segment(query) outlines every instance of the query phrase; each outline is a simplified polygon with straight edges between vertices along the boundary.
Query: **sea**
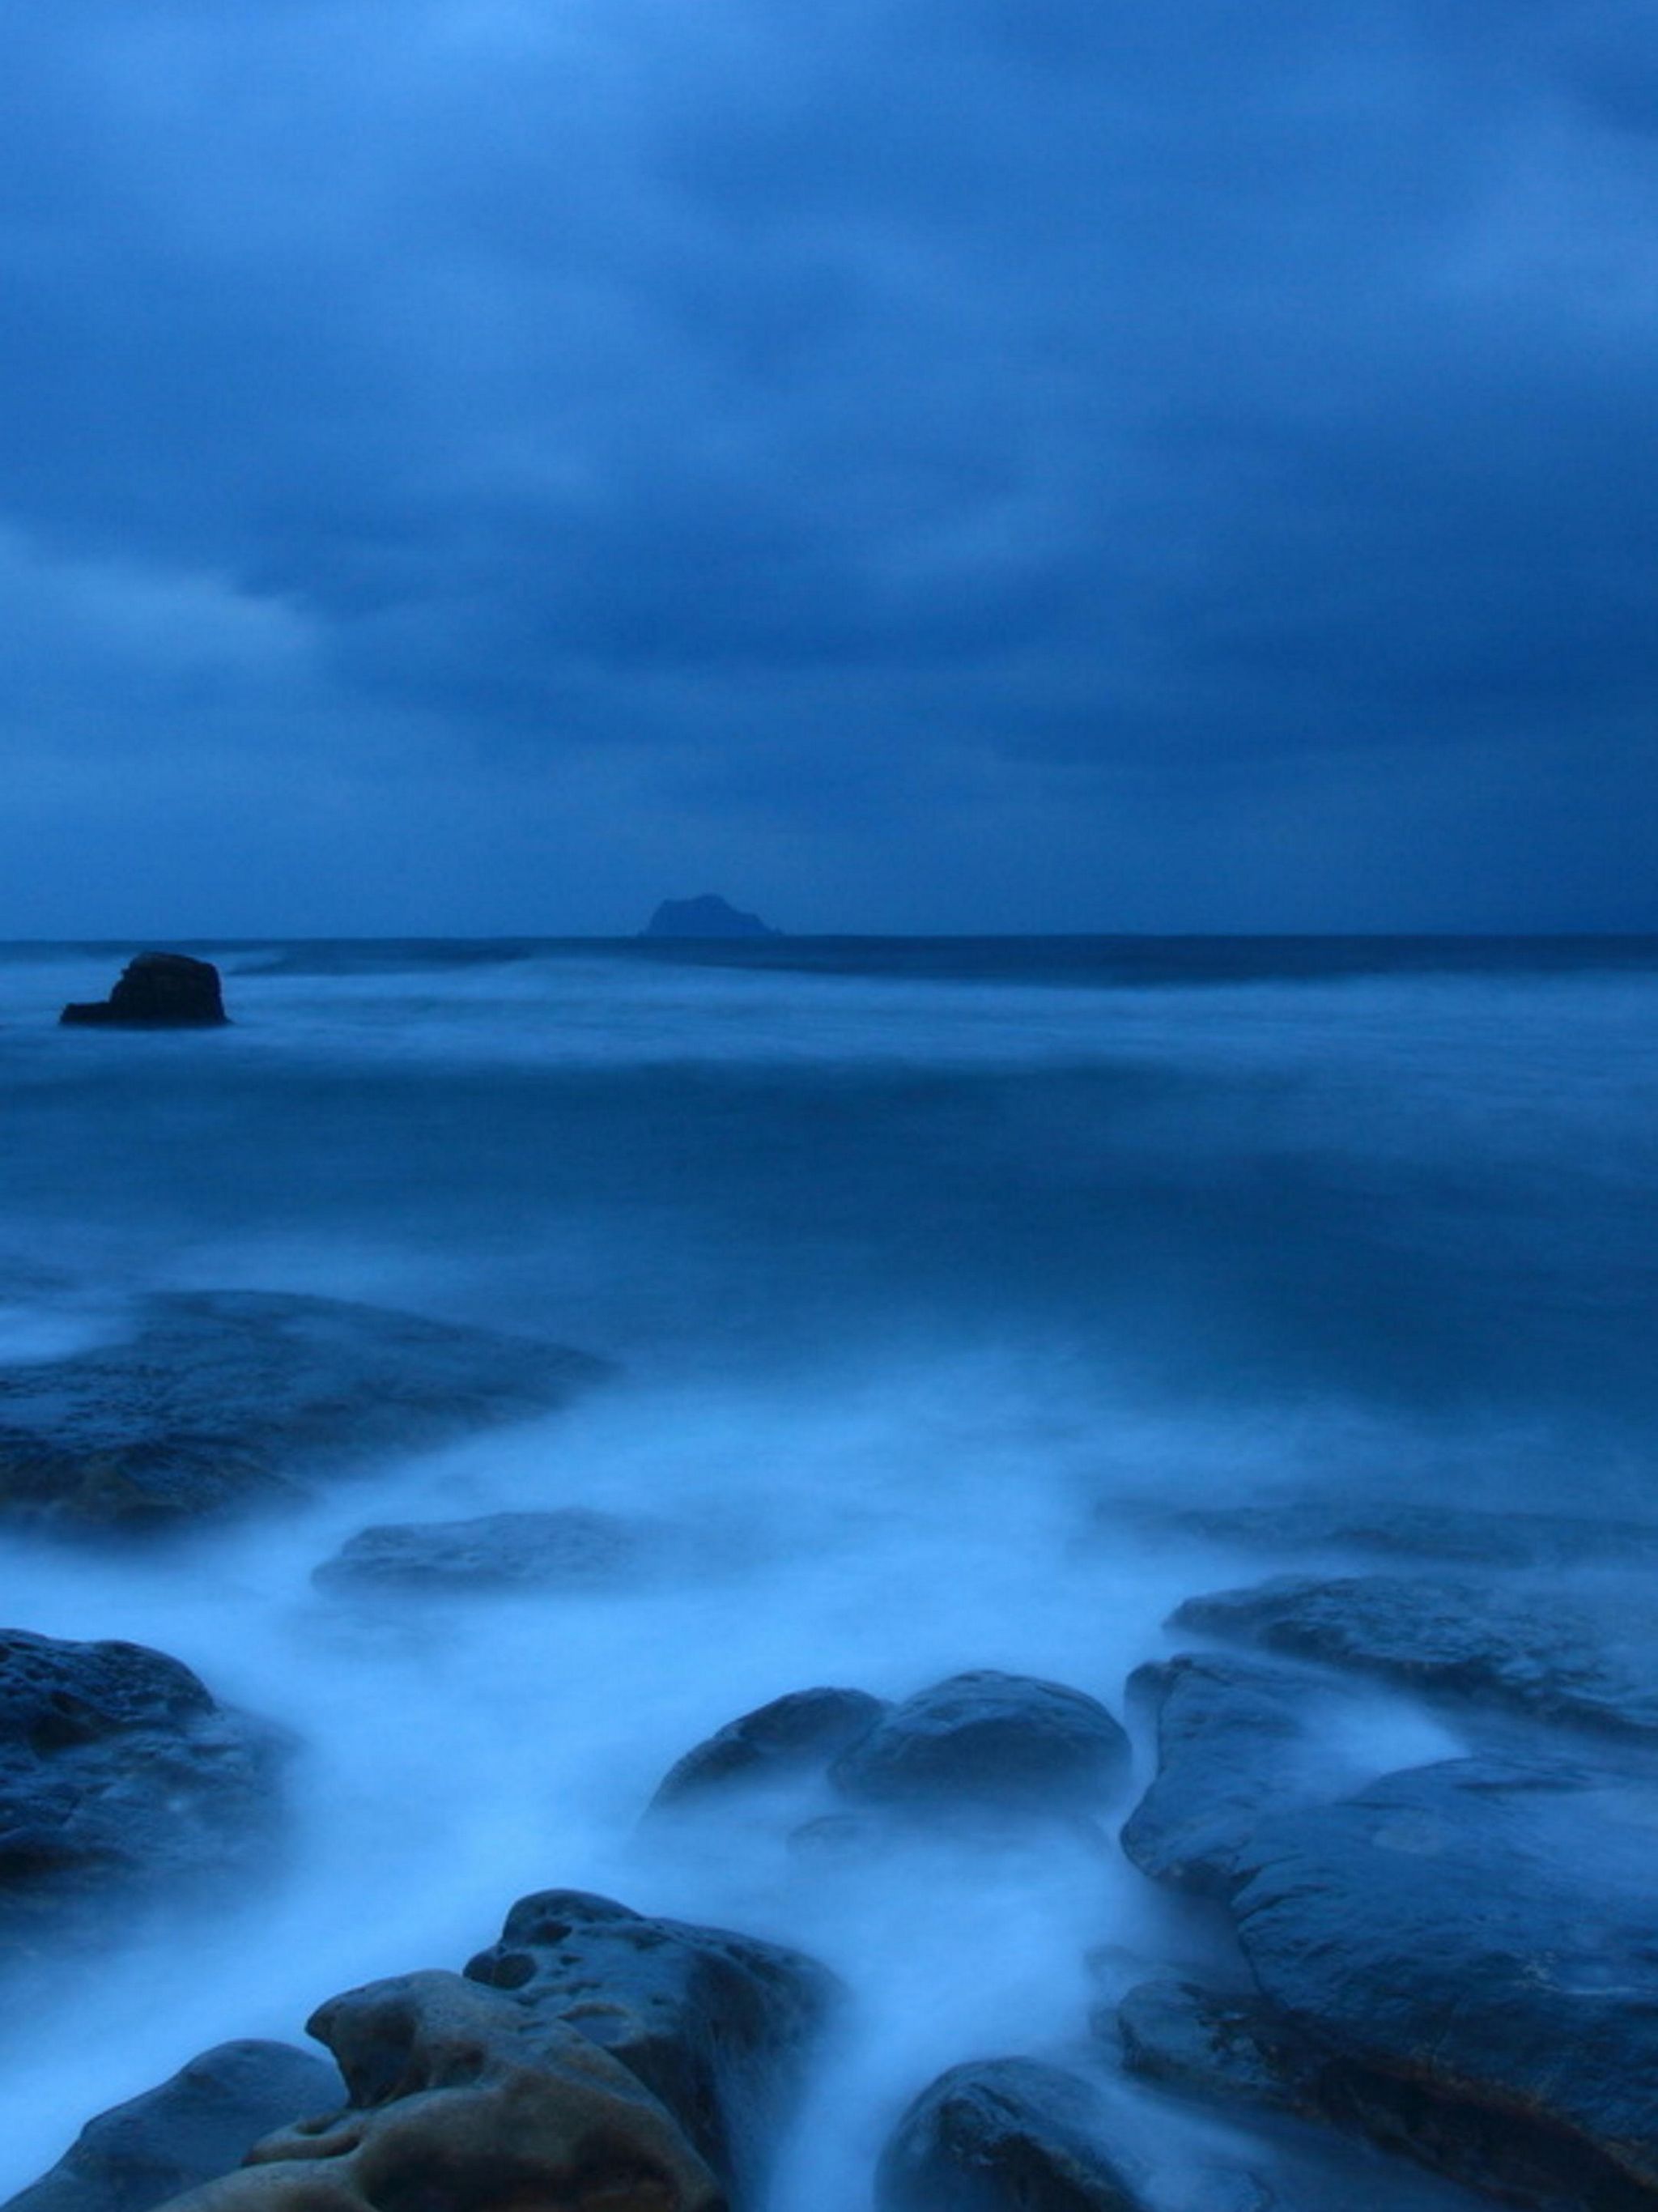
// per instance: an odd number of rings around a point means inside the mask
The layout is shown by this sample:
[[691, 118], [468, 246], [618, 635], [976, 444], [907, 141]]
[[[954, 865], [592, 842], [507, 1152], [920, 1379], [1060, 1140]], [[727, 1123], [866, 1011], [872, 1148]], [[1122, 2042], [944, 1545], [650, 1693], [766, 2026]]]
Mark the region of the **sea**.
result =
[[[997, 1668], [1075, 1685], [1121, 1713], [1130, 1671], [1177, 1647], [1164, 1622], [1181, 1598], [1307, 1563], [1232, 1549], [1192, 1509], [1390, 1499], [1658, 1520], [1658, 939], [783, 939], [210, 943], [234, 1024], [221, 1032], [60, 1030], [62, 1003], [103, 996], [136, 944], [0, 946], [0, 1363], [53, 1360], [119, 1336], [146, 1292], [216, 1286], [323, 1294], [553, 1340], [612, 1362], [612, 1378], [550, 1417], [378, 1459], [292, 1512], [125, 1556], [0, 1538], [0, 1619], [58, 1638], [134, 1639], [184, 1659], [218, 1697], [290, 1730], [291, 1839], [257, 1897], [194, 1906], [64, 1972], [0, 2022], [0, 2200], [49, 2166], [87, 2119], [232, 2036], [298, 2040], [320, 2001], [378, 1976], [464, 1963], [527, 1891], [562, 1886], [798, 1946], [834, 1969], [849, 1997], [778, 2164], [772, 2212], [859, 2212], [886, 2132], [915, 2093], [958, 2060], [1016, 2054], [1095, 2063], [1099, 2008], [1127, 1981], [1200, 1953], [1203, 1931], [1097, 1834], [913, 1835], [866, 1853], [803, 1854], [763, 1822], [666, 1834], [640, 1815], [667, 1767], [716, 1727], [789, 1690], [840, 1684], [898, 1698], [963, 1668]], [[645, 1519], [684, 1535], [676, 1570], [616, 1587], [367, 1612], [320, 1593], [311, 1571], [364, 1525], [572, 1504]], [[1355, 1778], [1459, 1750], [1455, 1717], [1381, 1696], [1346, 1753]]]

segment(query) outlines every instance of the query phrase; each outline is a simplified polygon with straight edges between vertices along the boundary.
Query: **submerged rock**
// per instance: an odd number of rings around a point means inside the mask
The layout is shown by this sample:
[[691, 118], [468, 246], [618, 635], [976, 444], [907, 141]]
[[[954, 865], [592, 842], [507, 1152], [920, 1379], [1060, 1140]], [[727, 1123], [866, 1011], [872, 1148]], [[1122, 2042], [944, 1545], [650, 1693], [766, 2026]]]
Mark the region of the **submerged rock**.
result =
[[542, 1511], [506, 1512], [456, 1522], [383, 1525], [363, 1529], [313, 1573], [319, 1588], [347, 1594], [383, 1592], [433, 1595], [508, 1590], [601, 1588], [630, 1581], [660, 1553], [657, 1533], [617, 1516], [574, 1508]]
[[701, 1803], [730, 1790], [786, 1781], [822, 1771], [835, 1755], [864, 1737], [890, 1709], [886, 1702], [859, 1690], [825, 1687], [791, 1692], [732, 1721], [686, 1753], [666, 1774], [647, 1809], [653, 1813]]
[[[1658, 1524], [1638, 1521], [1522, 1510], [1499, 1510], [1389, 1498], [1365, 1502], [1311, 1496], [1278, 1502], [1174, 1506], [1158, 1503], [1138, 1507], [1134, 1518], [1229, 1545], [1278, 1553], [1350, 1551], [1395, 1558], [1509, 1569], [1658, 1560]], [[1117, 1519], [1121, 1508], [1102, 1508], [1102, 1521]]]
[[677, 2122], [629, 2069], [572, 2025], [453, 1974], [429, 1971], [376, 1983], [331, 2001], [308, 2026], [336, 2053], [350, 2100], [333, 2121], [266, 2137], [246, 2166], [174, 2200], [178, 2212], [529, 2212], [534, 2208], [567, 2208], [575, 2212], [724, 2212], [721, 2190]]
[[574, 1891], [550, 1891], [521, 1899], [509, 1913], [500, 1942], [468, 1963], [468, 1978], [512, 1996], [539, 2024], [569, 2025], [624, 2064], [667, 2109], [737, 2206], [758, 2204], [775, 2140], [803, 2085], [807, 2060], [841, 1994], [833, 1976], [804, 1955], [726, 1931], [644, 1917], [609, 1900]]
[[1139, 2189], [1107, 2150], [1102, 2102], [1087, 2081], [1053, 2066], [1027, 2058], [1000, 2058], [959, 2064], [931, 2085], [902, 2114], [880, 2159], [876, 2189], [877, 2212], [1146, 2212]]
[[130, 961], [105, 1001], [74, 1003], [65, 1006], [59, 1018], [61, 1024], [142, 1027], [210, 1027], [227, 1024], [219, 971], [213, 963], [183, 954], [147, 951]]
[[689, 899], [664, 901], [658, 906], [642, 935], [647, 938], [705, 939], [768, 938], [781, 934], [752, 913], [737, 909], [717, 895], [707, 894]]
[[304, 1496], [306, 1478], [381, 1451], [436, 1443], [487, 1424], [525, 1419], [559, 1406], [606, 1371], [602, 1362], [561, 1347], [352, 1303], [290, 1294], [222, 1291], [169, 1293], [145, 1300], [126, 1340], [64, 1358], [0, 1367], [0, 1516], [62, 1532], [146, 1532]]
[[950, 1803], [999, 1811], [1086, 1814], [1111, 1800], [1127, 1778], [1131, 1748], [1120, 1724], [1097, 1699], [1066, 1686], [990, 1669], [953, 1676], [894, 1706], [835, 1759], [831, 1773], [840, 1790], [856, 1799], [911, 1809]]
[[284, 1739], [270, 1728], [219, 1706], [197, 1677], [175, 1658], [125, 1642], [72, 1643], [13, 1630], [0, 1632], [0, 1925], [18, 1951], [35, 1950], [73, 1930], [101, 1935], [130, 1909], [182, 1887], [222, 1883], [261, 1861], [270, 1850]]
[[1621, 1620], [1609, 1598], [1591, 1611], [1551, 1590], [1491, 1586], [1471, 1579], [1377, 1576], [1324, 1579], [1289, 1577], [1189, 1601], [1177, 1609], [1171, 1625], [1252, 1643], [1276, 1653], [1343, 1667], [1403, 1687], [1518, 1712], [1537, 1719], [1637, 1737], [1658, 1738], [1658, 1634], [1644, 1591]]
[[145, 2212], [237, 2167], [256, 2142], [287, 2124], [337, 2108], [343, 2085], [336, 2069], [314, 2055], [274, 2041], [236, 2041], [218, 2046], [192, 2060], [166, 2082], [88, 2121], [72, 2148], [50, 2172], [0, 2208], [0, 2212]]

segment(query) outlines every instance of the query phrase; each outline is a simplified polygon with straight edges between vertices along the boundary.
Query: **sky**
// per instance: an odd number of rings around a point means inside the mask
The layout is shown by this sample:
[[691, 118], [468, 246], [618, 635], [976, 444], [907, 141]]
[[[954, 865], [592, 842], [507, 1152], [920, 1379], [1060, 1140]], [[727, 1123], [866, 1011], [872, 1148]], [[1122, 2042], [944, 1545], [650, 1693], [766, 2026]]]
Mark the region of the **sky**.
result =
[[660, 898], [715, 890], [791, 931], [1658, 930], [1658, 9], [1640, 0], [22, 0], [0, 11], [0, 937], [633, 933]]

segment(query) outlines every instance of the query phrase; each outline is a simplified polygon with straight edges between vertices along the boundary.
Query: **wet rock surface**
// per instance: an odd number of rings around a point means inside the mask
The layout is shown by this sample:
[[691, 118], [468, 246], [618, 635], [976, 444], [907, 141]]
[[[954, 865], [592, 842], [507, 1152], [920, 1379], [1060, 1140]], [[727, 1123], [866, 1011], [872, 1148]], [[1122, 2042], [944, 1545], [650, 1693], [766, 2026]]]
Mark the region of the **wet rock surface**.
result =
[[951, 1805], [995, 1812], [1085, 1814], [1109, 1802], [1127, 1780], [1131, 1754], [1124, 1730], [1102, 1704], [1081, 1691], [1047, 1680], [980, 1669], [950, 1678], [895, 1705], [835, 1760], [830, 1774], [837, 1787], [852, 1799], [913, 1811]]
[[235, 2169], [255, 2142], [288, 2124], [337, 2109], [344, 2094], [337, 2069], [315, 2055], [278, 2042], [239, 2041], [218, 2046], [191, 2061], [167, 2081], [91, 2120], [56, 2167], [7, 2203], [3, 2212], [149, 2212], [181, 2193]]
[[1376, 1576], [1334, 1578], [1278, 1577], [1256, 1586], [1189, 1599], [1174, 1614], [1172, 1626], [1253, 1644], [1271, 1652], [1341, 1667], [1423, 1693], [1504, 1710], [1541, 1721], [1658, 1741], [1658, 1621], [1648, 1593], [1607, 1592], [1591, 1603], [1549, 1589], [1490, 1584], [1470, 1578]]
[[143, 1028], [197, 1028], [223, 1026], [227, 1024], [219, 971], [212, 963], [179, 953], [146, 951], [130, 961], [106, 1000], [67, 1004], [59, 1017], [63, 1025]]
[[[1355, 1501], [1311, 1497], [1284, 1501], [1179, 1506], [1146, 1504], [1131, 1515], [1135, 1521], [1226, 1545], [1281, 1554], [1351, 1552], [1382, 1558], [1503, 1569], [1658, 1561], [1658, 1524], [1631, 1519], [1579, 1517], [1565, 1514], [1497, 1510], [1387, 1498]], [[1102, 1518], [1117, 1518], [1121, 1509], [1113, 1507]]]
[[465, 1970], [470, 1980], [507, 1993], [539, 2022], [568, 2024], [623, 2063], [670, 2112], [737, 2206], [758, 2203], [776, 2137], [803, 2086], [811, 2051], [837, 2003], [841, 1989], [831, 1975], [802, 1954], [733, 1933], [644, 1917], [608, 1899], [574, 1891], [550, 1891], [525, 1898], [512, 1908], [499, 1942], [473, 1959]]
[[303, 1497], [307, 1478], [384, 1450], [436, 1443], [482, 1426], [548, 1412], [605, 1374], [602, 1362], [561, 1347], [339, 1300], [276, 1293], [220, 1291], [167, 1293], [143, 1302], [129, 1339], [70, 1358], [0, 1368], [0, 1517], [62, 1534], [142, 1533], [188, 1525], [223, 1514]]
[[972, 2062], [952, 2069], [927, 2087], [903, 2113], [881, 2156], [875, 2190], [878, 2212], [1149, 2212], [1139, 2185], [1109, 2154], [1104, 2140], [1108, 2129], [1101, 2098], [1087, 2081], [1054, 2066], [1023, 2057]]
[[823, 1687], [788, 1693], [726, 1724], [679, 1759], [661, 1782], [647, 1810], [652, 1814], [709, 1805], [732, 1792], [793, 1780], [823, 1770], [835, 1756], [865, 1736], [890, 1709], [886, 1702], [859, 1690]]
[[279, 1774], [287, 1740], [263, 1723], [220, 1707], [194, 1673], [170, 1656], [129, 1643], [70, 1643], [16, 1630], [0, 1632], [0, 1928], [23, 1954], [75, 1928], [92, 1933], [108, 1928], [131, 1905], [179, 1889], [224, 1883], [267, 1856], [277, 1824]]
[[663, 1547], [660, 1532], [617, 1516], [579, 1508], [504, 1513], [460, 1521], [377, 1526], [362, 1530], [313, 1573], [318, 1588], [343, 1595], [461, 1595], [528, 1590], [597, 1589], [626, 1584], [657, 1561]]

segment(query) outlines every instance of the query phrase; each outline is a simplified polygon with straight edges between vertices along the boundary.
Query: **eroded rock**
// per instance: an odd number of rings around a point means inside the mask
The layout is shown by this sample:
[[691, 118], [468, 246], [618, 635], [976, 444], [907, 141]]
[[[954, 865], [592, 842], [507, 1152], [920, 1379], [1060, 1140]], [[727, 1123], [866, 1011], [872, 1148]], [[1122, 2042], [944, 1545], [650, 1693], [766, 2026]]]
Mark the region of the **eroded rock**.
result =
[[920, 2094], [902, 2116], [881, 2157], [875, 2191], [878, 2212], [1147, 2212], [1139, 2186], [1107, 2148], [1108, 2121], [1099, 2095], [1085, 2081], [1045, 2063], [1017, 2057], [972, 2062], [950, 2069]]
[[154, 1028], [194, 1028], [223, 1026], [227, 1022], [219, 971], [212, 963], [179, 953], [145, 951], [130, 961], [106, 1000], [65, 1005], [59, 1018], [63, 1025]]

